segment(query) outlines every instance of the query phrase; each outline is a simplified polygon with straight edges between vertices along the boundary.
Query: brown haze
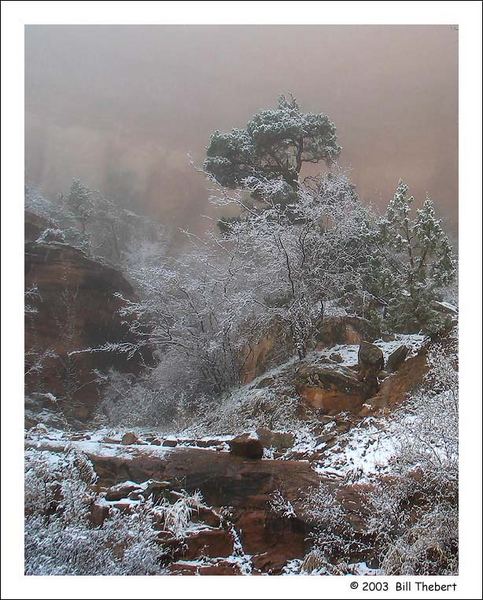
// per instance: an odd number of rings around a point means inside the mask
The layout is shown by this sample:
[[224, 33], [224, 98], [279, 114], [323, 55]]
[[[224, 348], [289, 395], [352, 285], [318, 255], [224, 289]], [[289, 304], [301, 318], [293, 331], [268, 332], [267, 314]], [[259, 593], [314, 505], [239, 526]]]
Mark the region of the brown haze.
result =
[[343, 149], [340, 162], [349, 169], [363, 199], [383, 208], [401, 176], [419, 199], [429, 192], [453, 233], [457, 224], [457, 30], [449, 26], [28, 26], [26, 32], [26, 181], [52, 196], [67, 188], [73, 176], [170, 226], [200, 229], [200, 214], [214, 214], [208, 203], [207, 183], [188, 161], [187, 153], [200, 165], [211, 131], [243, 126], [258, 109], [274, 106], [279, 94], [292, 92], [306, 111], [326, 112], [336, 124]]

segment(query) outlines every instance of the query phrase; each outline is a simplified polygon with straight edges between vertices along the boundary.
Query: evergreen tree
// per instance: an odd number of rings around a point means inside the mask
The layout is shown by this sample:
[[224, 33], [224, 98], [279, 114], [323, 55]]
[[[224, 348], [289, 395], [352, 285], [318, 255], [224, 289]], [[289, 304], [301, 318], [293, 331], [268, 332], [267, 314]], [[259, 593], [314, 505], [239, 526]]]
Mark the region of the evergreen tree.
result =
[[276, 109], [263, 110], [255, 115], [248, 123], [245, 129], [233, 129], [228, 133], [215, 131], [211, 137], [204, 166], [205, 171], [224, 187], [231, 188], [243, 188], [247, 178], [255, 178], [268, 180], [281, 179], [295, 190], [303, 163], [317, 163], [323, 160], [329, 165], [337, 158], [341, 149], [337, 143], [335, 126], [325, 114], [302, 113], [297, 102], [292, 96], [290, 100], [281, 95]]
[[378, 249], [371, 260], [369, 290], [387, 300], [389, 321], [396, 329], [423, 330], [433, 333], [444, 327], [444, 320], [434, 308], [434, 301], [438, 299], [441, 289], [453, 281], [456, 274], [456, 263], [450, 243], [436, 215], [432, 200], [427, 196], [422, 208], [417, 210], [414, 218], [411, 218], [411, 208], [414, 198], [408, 194], [408, 186], [400, 181], [393, 198], [390, 202], [385, 215], [379, 224], [379, 233], [375, 240]]

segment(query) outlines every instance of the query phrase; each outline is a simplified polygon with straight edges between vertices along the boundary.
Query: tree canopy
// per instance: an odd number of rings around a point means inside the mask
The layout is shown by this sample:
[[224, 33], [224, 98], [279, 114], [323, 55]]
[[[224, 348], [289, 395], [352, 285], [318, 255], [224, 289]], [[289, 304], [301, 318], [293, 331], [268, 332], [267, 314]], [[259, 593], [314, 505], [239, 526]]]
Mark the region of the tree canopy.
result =
[[240, 188], [248, 178], [281, 179], [293, 188], [296, 186], [303, 163], [316, 163], [323, 161], [329, 165], [338, 157], [341, 149], [337, 142], [335, 126], [325, 114], [303, 113], [295, 99], [280, 96], [277, 108], [260, 111], [249, 121], [244, 129], [233, 129], [227, 133], [216, 131], [212, 134], [204, 166], [205, 171], [221, 185], [228, 188]]

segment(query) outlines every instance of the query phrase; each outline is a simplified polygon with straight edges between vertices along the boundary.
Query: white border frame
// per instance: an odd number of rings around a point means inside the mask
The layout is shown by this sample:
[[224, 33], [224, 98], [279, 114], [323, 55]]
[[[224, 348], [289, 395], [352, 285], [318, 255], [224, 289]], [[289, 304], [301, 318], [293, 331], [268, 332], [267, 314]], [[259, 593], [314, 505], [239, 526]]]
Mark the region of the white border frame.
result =
[[[23, 577], [23, 223], [24, 151], [23, 125], [24, 111], [23, 80], [24, 61], [23, 30], [25, 24], [146, 24], [454, 24], [459, 24], [460, 99], [459, 228], [460, 281], [461, 447], [461, 519], [460, 576], [455, 578], [429, 578], [440, 583], [457, 581], [457, 593], [427, 594], [423, 597], [481, 598], [481, 326], [481, 2], [277, 2], [26, 2], [4, 1], [2, 6], [2, 354], [4, 361], [2, 365], [2, 598], [248, 598], [277, 598], [364, 597], [364, 592], [350, 590], [349, 584], [354, 578], [286, 577], [240, 577], [235, 580], [223, 577], [147, 577]], [[422, 597], [411, 593], [400, 592], [398, 598]], [[390, 593], [372, 593], [377, 597], [394, 597], [393, 588]], [[377, 578], [392, 582], [395, 578]]]

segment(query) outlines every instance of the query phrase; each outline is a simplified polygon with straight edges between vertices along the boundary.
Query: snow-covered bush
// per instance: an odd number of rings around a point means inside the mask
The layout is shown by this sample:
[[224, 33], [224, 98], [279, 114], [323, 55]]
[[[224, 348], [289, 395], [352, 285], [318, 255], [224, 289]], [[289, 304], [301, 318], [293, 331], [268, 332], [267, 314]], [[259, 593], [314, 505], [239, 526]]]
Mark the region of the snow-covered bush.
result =
[[96, 496], [91, 486], [96, 478], [91, 464], [84, 455], [73, 451], [54, 457], [50, 454], [30, 450], [26, 455], [25, 510], [25, 574], [30, 575], [137, 575], [162, 574], [160, 563], [162, 549], [157, 540], [157, 534], [153, 524], [153, 508], [150, 502], [144, 503], [128, 514], [113, 510], [100, 528], [93, 526], [89, 520], [89, 509]]
[[179, 498], [173, 503], [168, 502], [166, 499], [162, 499], [160, 503], [156, 505], [156, 512], [161, 515], [164, 525], [164, 529], [169, 532], [175, 537], [181, 539], [185, 537], [191, 523], [191, 518], [194, 512], [196, 512], [204, 505], [202, 496], [200, 492], [196, 491], [193, 495], [186, 492], [182, 492]]
[[313, 548], [299, 567], [300, 572], [319, 574], [338, 574], [351, 572], [351, 565], [364, 557], [376, 564], [383, 575], [455, 575], [458, 571], [458, 388], [456, 331], [429, 349], [427, 360], [429, 369], [423, 384], [391, 420], [393, 455], [391, 461], [391, 471], [383, 477], [372, 476], [347, 504], [344, 500], [344, 491], [336, 492], [328, 482], [309, 492], [295, 507], [312, 526]]
[[458, 563], [458, 402], [457, 341], [454, 335], [432, 348], [428, 356], [429, 371], [424, 385], [411, 399], [408, 406], [411, 414], [401, 414], [397, 440], [399, 448], [394, 465], [394, 478], [379, 482], [369, 501], [371, 516], [368, 526], [370, 532], [376, 536], [381, 567], [387, 575], [457, 575]]

